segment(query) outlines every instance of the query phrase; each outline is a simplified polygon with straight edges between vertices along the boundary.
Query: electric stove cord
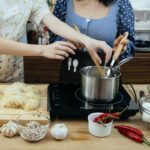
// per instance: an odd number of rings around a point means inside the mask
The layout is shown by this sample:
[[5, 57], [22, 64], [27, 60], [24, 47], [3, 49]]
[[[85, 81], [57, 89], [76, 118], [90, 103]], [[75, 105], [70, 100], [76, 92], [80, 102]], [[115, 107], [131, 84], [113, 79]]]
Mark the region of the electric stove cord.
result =
[[[132, 95], [136, 103], [138, 102], [137, 94], [136, 93], [134, 88], [132, 84], [126, 84], [126, 87]], [[128, 85], [131, 87], [130, 89], [128, 86]], [[132, 90], [131, 91], [131, 89], [132, 89]]]

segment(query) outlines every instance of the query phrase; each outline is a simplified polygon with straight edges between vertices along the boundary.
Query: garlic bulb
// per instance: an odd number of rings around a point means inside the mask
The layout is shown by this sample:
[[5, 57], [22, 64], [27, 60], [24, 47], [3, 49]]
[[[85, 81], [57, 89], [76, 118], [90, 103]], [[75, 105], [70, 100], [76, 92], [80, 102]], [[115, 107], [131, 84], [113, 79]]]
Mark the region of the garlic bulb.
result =
[[66, 138], [66, 137], [68, 134], [68, 130], [65, 124], [57, 124], [53, 126], [50, 131], [53, 138], [54, 138], [58, 140], [62, 140], [62, 139]]
[[14, 122], [10, 121], [8, 123], [3, 125], [1, 129], [1, 133], [5, 136], [8, 137], [12, 137], [18, 134], [18, 127]]

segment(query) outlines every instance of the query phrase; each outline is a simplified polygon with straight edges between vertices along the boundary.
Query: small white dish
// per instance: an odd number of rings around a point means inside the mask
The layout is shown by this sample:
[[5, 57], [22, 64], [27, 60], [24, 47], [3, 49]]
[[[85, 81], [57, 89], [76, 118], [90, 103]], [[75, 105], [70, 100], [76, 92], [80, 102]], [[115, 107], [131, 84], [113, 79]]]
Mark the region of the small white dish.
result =
[[112, 125], [113, 121], [110, 122], [105, 124], [99, 124], [95, 122], [94, 123], [94, 119], [100, 115], [100, 114], [104, 114], [102, 113], [93, 113], [89, 115], [88, 118], [88, 127], [89, 133], [97, 137], [106, 137], [110, 135], [112, 130]]

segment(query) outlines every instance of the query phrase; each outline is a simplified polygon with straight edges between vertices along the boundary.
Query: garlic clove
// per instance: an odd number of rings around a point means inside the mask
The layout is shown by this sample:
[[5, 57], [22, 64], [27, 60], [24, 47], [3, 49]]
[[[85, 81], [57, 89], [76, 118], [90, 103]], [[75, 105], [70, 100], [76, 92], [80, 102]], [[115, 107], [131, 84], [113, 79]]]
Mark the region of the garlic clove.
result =
[[13, 137], [14, 136], [14, 132], [10, 130], [9, 129], [9, 134], [8, 132], [7, 137]]
[[1, 129], [1, 133], [4, 134], [4, 133], [7, 128], [6, 126], [2, 126]]
[[17, 129], [15, 127], [11, 126], [10, 129], [10, 131], [14, 132], [12, 133], [17, 133]]
[[15, 122], [11, 121], [8, 122], [9, 125], [12, 130], [12, 131], [16, 132], [17, 135], [19, 133], [19, 129], [17, 124]]
[[10, 133], [10, 129], [7, 127], [4, 132], [4, 135], [8, 137], [9, 137], [9, 134], [11, 137]]
[[10, 121], [8, 123], [3, 125], [1, 129], [2, 134], [7, 137], [12, 137], [18, 134], [18, 127], [14, 122]]
[[51, 128], [50, 132], [53, 138], [57, 140], [62, 140], [66, 138], [68, 134], [68, 130], [65, 124], [56, 124]]

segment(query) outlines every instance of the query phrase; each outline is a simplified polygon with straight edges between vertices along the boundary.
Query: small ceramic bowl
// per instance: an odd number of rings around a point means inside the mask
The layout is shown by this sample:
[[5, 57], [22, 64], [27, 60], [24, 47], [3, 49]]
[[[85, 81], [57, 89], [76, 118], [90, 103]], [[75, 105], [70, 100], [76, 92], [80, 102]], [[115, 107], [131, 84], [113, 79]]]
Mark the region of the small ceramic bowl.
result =
[[89, 133], [95, 136], [100, 137], [106, 137], [110, 135], [112, 130], [112, 125], [113, 121], [110, 122], [105, 124], [99, 124], [95, 122], [94, 123], [94, 119], [100, 115], [100, 114], [104, 114], [102, 113], [93, 113], [89, 115], [88, 118], [88, 127]]

